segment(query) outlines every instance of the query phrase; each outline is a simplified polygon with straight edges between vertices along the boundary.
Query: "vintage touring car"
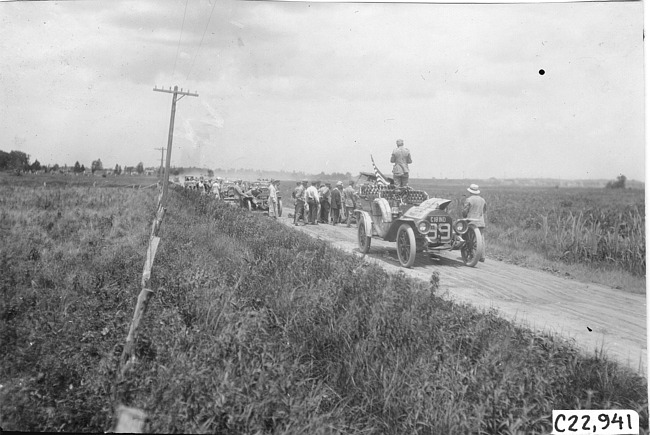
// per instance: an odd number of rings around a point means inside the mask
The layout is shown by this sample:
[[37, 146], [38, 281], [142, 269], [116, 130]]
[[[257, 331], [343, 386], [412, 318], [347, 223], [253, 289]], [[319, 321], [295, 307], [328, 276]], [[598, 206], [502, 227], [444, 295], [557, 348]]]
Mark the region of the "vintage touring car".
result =
[[361, 184], [359, 194], [362, 206], [355, 211], [358, 217], [358, 242], [360, 251], [365, 254], [369, 251], [372, 237], [396, 243], [399, 262], [404, 267], [409, 268], [413, 266], [418, 252], [424, 252], [430, 254], [445, 250], [460, 250], [463, 261], [466, 265], [474, 267], [482, 256], [484, 247], [482, 235], [471, 219], [460, 219], [454, 220], [447, 210], [451, 200], [440, 198], [429, 198], [427, 193], [405, 187], [400, 188], [389, 185], [379, 184], [369, 176], [370, 183]]

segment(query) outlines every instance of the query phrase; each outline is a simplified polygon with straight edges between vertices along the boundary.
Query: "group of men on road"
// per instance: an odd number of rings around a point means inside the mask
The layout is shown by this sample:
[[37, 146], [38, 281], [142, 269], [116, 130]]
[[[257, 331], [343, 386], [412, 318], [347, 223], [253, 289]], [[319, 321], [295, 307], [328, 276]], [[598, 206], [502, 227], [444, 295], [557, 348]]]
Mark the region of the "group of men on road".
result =
[[348, 185], [344, 190], [342, 181], [338, 181], [333, 189], [330, 182], [312, 181], [310, 185], [309, 180], [303, 180], [297, 183], [291, 195], [295, 202], [294, 219], [294, 225], [298, 225], [299, 220], [303, 219], [304, 225], [317, 225], [321, 223], [336, 225], [340, 223], [346, 222], [349, 228], [351, 225], [351, 221], [358, 197], [354, 187], [355, 181], [349, 181]]

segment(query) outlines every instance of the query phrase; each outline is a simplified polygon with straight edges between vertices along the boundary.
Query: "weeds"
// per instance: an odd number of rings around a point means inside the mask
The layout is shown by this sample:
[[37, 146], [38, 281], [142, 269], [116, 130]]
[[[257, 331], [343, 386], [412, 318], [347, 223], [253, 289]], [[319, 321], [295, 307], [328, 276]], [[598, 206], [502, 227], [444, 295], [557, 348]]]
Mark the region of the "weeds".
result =
[[[599, 356], [583, 357], [566, 341], [514, 326], [493, 314], [448, 302], [435, 295], [440, 276], [433, 275], [428, 283], [415, 282], [402, 274], [392, 274], [272, 221], [185, 191], [173, 193], [152, 278], [154, 293], [141, 333], [134, 370], [119, 389], [121, 400], [147, 411], [149, 432], [288, 433], [548, 433], [551, 410], [581, 407], [636, 409], [640, 412], [642, 428], [648, 427], [646, 380]], [[32, 198], [21, 198], [25, 205], [13, 206], [2, 219], [3, 237], [9, 242], [1, 252], [2, 277], [2, 344], [8, 351], [2, 356], [2, 426], [6, 429], [35, 430], [103, 431], [110, 428], [114, 373], [135, 300], [154, 205], [153, 193], [114, 190], [91, 201], [89, 192], [74, 218], [69, 209], [52, 204], [41, 215]], [[59, 204], [75, 201], [64, 188], [60, 193]], [[52, 239], [56, 227], [69, 238]]]

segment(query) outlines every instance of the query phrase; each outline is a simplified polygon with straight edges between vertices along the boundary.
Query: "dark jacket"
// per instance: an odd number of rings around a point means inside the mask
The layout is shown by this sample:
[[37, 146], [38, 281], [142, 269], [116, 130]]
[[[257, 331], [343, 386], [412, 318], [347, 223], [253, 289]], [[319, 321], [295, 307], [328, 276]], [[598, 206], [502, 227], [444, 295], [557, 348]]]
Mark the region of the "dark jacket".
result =
[[333, 188], [331, 192], [331, 208], [334, 209], [341, 209], [342, 207], [341, 195], [341, 191], [337, 188]]

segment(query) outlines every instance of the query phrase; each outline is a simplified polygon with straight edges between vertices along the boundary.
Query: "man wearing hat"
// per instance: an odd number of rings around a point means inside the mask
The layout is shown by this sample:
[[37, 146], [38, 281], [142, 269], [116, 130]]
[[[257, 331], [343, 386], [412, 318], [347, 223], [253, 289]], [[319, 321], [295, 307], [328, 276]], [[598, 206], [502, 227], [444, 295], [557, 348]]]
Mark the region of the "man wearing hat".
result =
[[313, 181], [310, 186], [306, 188], [305, 195], [307, 201], [309, 221], [308, 223], [312, 225], [318, 225], [318, 214], [319, 204], [320, 200], [317, 187], [318, 181]]
[[307, 180], [303, 180], [302, 183], [298, 183], [294, 190], [292, 194], [295, 202], [294, 217], [294, 225], [298, 227], [298, 221], [301, 217], [306, 225], [307, 219], [305, 212], [305, 205], [306, 201], [305, 194], [308, 182]]
[[408, 185], [409, 175], [409, 169], [408, 164], [412, 163], [411, 155], [409, 150], [403, 146], [404, 144], [402, 139], [398, 139], [396, 142], [397, 147], [393, 150], [390, 162], [394, 163], [393, 172], [393, 176], [396, 187], [405, 187]]
[[351, 220], [354, 213], [354, 209], [356, 208], [357, 194], [354, 188], [355, 182], [351, 179], [348, 186], [342, 192], [345, 209], [345, 215], [346, 219], [347, 227], [351, 227]]
[[341, 193], [343, 189], [343, 183], [340, 181], [338, 181], [335, 186], [331, 193], [331, 205], [332, 225], [336, 225], [341, 222], [341, 217], [340, 212], [342, 208]]
[[[487, 215], [487, 205], [485, 200], [480, 195], [479, 185], [475, 184], [471, 184], [467, 190], [471, 195], [465, 199], [463, 205], [462, 215], [464, 218], [473, 219], [476, 226], [479, 230], [482, 236], [486, 225], [485, 223]], [[481, 261], [485, 261], [484, 257], [479, 260]], [[484, 247], [485, 245], [485, 237], [484, 239]], [[485, 249], [484, 248], [483, 254], [484, 256]]]
[[328, 181], [320, 186], [319, 190], [320, 204], [320, 208], [319, 221], [322, 223], [328, 224], [330, 219], [331, 197], [331, 185]]

